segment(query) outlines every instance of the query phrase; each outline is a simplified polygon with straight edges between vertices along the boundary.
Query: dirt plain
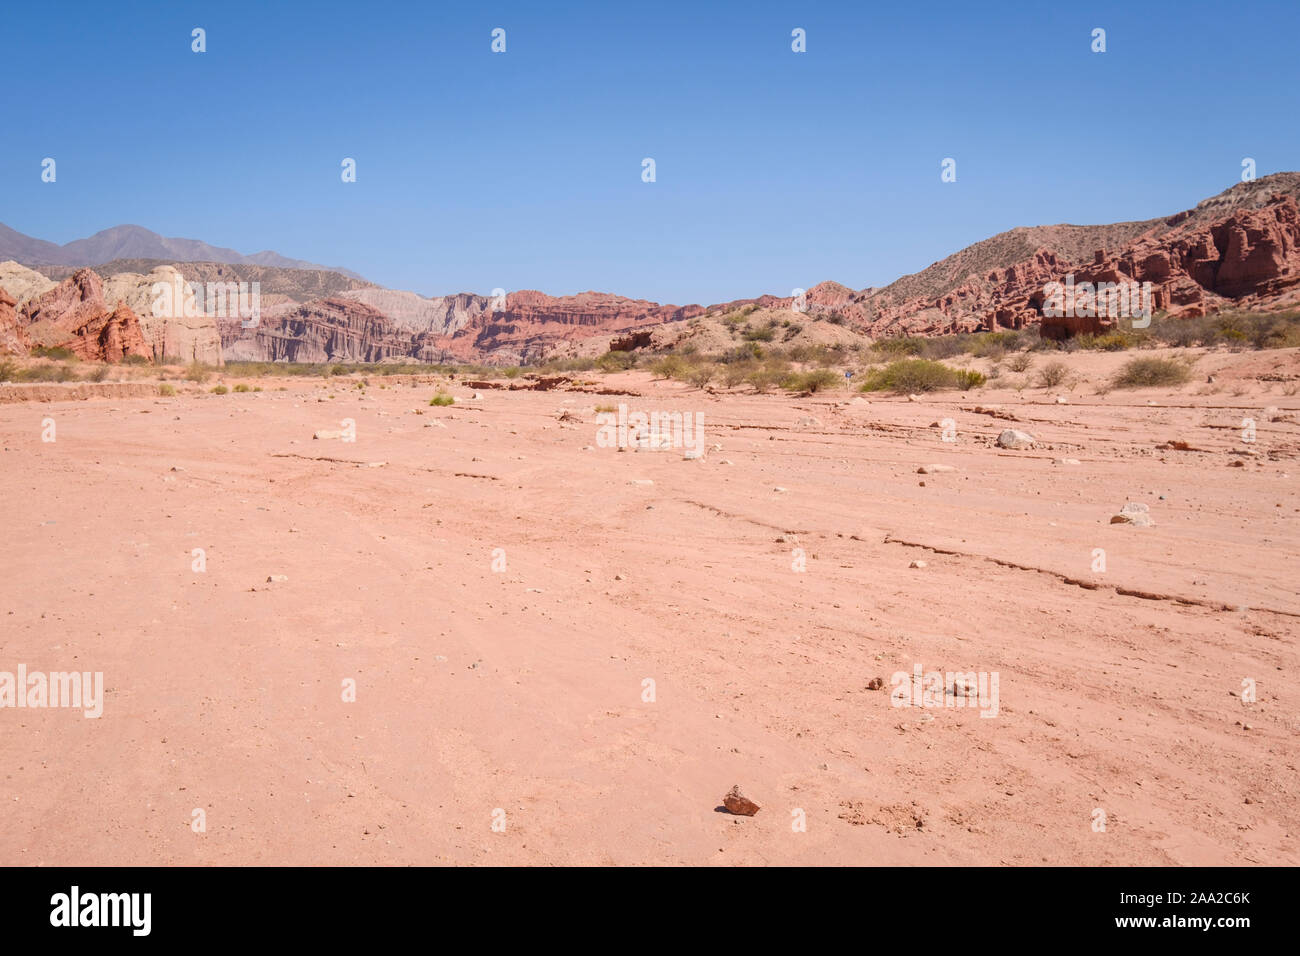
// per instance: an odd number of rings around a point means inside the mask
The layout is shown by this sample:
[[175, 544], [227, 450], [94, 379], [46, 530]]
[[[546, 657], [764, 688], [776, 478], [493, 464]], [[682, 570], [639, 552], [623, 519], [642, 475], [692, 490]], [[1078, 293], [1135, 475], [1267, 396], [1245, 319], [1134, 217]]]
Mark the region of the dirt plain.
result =
[[[434, 379], [258, 380], [263, 391], [214, 395], [196, 386], [168, 398], [103, 391], [85, 400], [61, 400], [58, 385], [0, 405], [0, 510], [9, 554], [0, 581], [0, 670], [102, 671], [107, 694], [98, 720], [71, 709], [0, 709], [0, 864], [1100, 864], [1300, 864], [1299, 717], [1300, 553], [1300, 354], [1288, 351], [1201, 354], [1192, 385], [1096, 393], [1125, 355], [1071, 355], [1081, 381], [1072, 390], [996, 387], [907, 398], [834, 391], [803, 397], [705, 391], [635, 372], [585, 377], [607, 393], [474, 389], [447, 382], [457, 404], [430, 408]], [[598, 447], [597, 407], [703, 413], [705, 455]], [[890, 680], [920, 664], [926, 670], [998, 673], [998, 716], [952, 706], [894, 707]], [[763, 807], [753, 818], [719, 811], [733, 783]], [[1126, 501], [1148, 504], [1154, 527], [1109, 523]], [[994, 442], [1004, 427], [1031, 432], [1037, 447], [1007, 451]], [[312, 437], [353, 419], [356, 441]], [[1256, 441], [1243, 442], [1243, 419], [1257, 421]], [[931, 462], [957, 470], [918, 475]]]

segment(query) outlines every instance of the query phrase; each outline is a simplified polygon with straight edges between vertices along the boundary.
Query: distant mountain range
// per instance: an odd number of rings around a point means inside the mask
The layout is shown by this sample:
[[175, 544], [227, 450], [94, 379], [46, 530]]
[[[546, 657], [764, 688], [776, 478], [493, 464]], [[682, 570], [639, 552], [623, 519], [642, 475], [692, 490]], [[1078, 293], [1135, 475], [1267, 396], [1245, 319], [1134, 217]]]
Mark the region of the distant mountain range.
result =
[[216, 247], [200, 240], [165, 237], [137, 225], [119, 225], [62, 245], [31, 237], [0, 223], [0, 261], [12, 260], [24, 265], [96, 266], [118, 259], [152, 259], [173, 262], [211, 262], [254, 265], [291, 269], [330, 271], [358, 279], [362, 277], [344, 268], [330, 267], [288, 258], [270, 250], [247, 255], [228, 248]]

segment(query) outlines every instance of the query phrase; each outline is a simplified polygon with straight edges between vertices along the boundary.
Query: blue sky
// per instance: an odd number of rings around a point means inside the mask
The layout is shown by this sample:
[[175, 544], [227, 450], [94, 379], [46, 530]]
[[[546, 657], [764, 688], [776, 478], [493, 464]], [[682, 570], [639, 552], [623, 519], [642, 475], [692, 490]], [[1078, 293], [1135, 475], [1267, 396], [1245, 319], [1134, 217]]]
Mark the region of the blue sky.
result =
[[[856, 288], [887, 283], [985, 237], [1018, 225], [1108, 222], [1172, 214], [1239, 181], [1242, 157], [1255, 158], [1259, 174], [1300, 168], [1300, 3], [801, 3], [196, 3], [8, 3], [0, 100], [6, 144], [0, 155], [0, 223], [60, 244], [124, 222], [249, 253], [263, 250], [353, 269], [384, 285], [431, 294], [533, 288], [560, 295], [591, 289], [679, 304], [716, 302], [835, 280]], [[41, 183], [40, 162], [46, 155], [58, 161], [58, 182]], [[357, 183], [340, 182], [342, 158], [357, 159]], [[207, 53], [190, 52], [193, 27], [207, 29]], [[957, 182], [939, 180], [944, 157], [957, 160]], [[807, 30], [807, 53], [791, 52], [793, 28]], [[489, 51], [495, 27], [506, 29], [507, 53]], [[1107, 53], [1090, 51], [1094, 27], [1106, 29]], [[640, 180], [644, 157], [656, 159], [657, 182]]]

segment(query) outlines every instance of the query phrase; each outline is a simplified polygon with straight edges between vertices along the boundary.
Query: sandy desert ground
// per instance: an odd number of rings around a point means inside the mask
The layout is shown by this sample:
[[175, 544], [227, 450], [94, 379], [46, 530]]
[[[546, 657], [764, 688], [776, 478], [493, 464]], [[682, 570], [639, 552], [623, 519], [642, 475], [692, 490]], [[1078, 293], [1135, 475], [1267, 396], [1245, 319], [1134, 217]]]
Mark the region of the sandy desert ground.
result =
[[[0, 671], [103, 671], [107, 694], [98, 720], [71, 709], [0, 710], [0, 864], [1300, 864], [1299, 578], [1300, 442], [1299, 354], [1290, 352], [1203, 354], [1193, 385], [1117, 392], [983, 389], [920, 398], [711, 394], [639, 372], [587, 377], [612, 393], [450, 389], [458, 404], [430, 408], [433, 380], [260, 380], [263, 392], [0, 403], [0, 519], [8, 540], [0, 591]], [[706, 456], [597, 447], [596, 407], [623, 402], [631, 409], [703, 412]], [[891, 675], [914, 668], [999, 674], [999, 713], [892, 705]], [[1087, 380], [1100, 381], [1127, 356], [1089, 353], [1068, 359]], [[733, 783], [763, 806], [753, 818], [718, 811]], [[1149, 505], [1153, 528], [1109, 523], [1126, 501]], [[1004, 451], [994, 440], [1008, 426], [1033, 433], [1039, 447]], [[353, 418], [356, 442], [312, 437]], [[1257, 442], [1242, 442], [1242, 418], [1257, 419]], [[917, 474], [928, 463], [956, 466], [951, 473]]]

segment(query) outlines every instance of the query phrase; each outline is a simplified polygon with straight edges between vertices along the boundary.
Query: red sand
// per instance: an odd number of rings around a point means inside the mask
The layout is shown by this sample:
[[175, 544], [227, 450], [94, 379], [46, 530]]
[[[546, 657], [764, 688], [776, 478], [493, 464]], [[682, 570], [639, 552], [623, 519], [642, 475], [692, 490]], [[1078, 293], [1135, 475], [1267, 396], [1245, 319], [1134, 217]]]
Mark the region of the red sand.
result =
[[[490, 391], [450, 408], [427, 407], [432, 385], [353, 388], [349, 382], [263, 380], [263, 393], [0, 404], [0, 508], [9, 556], [0, 585], [0, 671], [102, 670], [107, 692], [99, 720], [72, 710], [0, 710], [0, 864], [333, 863], [1300, 864], [1297, 535], [1300, 424], [1259, 420], [1256, 444], [1241, 442], [1240, 420], [1267, 405], [1300, 409], [1278, 384], [1092, 394], [986, 390], [906, 399], [717, 395], [631, 373], [599, 379], [639, 396]], [[706, 457], [596, 448], [595, 406], [623, 402], [633, 409], [704, 412]], [[891, 706], [891, 675], [929, 669], [999, 673], [999, 712]], [[1272, 363], [1297, 366], [1296, 353], [1205, 357], [1199, 372]], [[991, 444], [1003, 427], [1025, 429], [1049, 447], [1007, 452]], [[752, 818], [717, 811], [733, 783], [763, 808]], [[1154, 528], [1109, 524], [1127, 500], [1148, 504]], [[347, 417], [356, 420], [356, 442], [311, 439]], [[1091, 354], [1072, 361], [1095, 380], [1121, 357]], [[956, 465], [954, 473], [917, 475], [930, 462]], [[44, 417], [56, 420], [57, 441], [40, 441]], [[192, 571], [192, 548], [205, 549], [206, 572]], [[1255, 680], [1257, 702], [1242, 702], [1243, 678]], [[1093, 572], [1093, 548], [1105, 549], [1107, 571]], [[191, 829], [194, 808], [206, 811], [206, 832]], [[344, 679], [356, 680], [356, 702], [342, 701]], [[969, 411], [996, 405], [1016, 421]], [[493, 549], [505, 549], [506, 570], [493, 572]], [[955, 423], [951, 444], [931, 422]], [[1170, 439], [1199, 451], [1159, 450]]]

